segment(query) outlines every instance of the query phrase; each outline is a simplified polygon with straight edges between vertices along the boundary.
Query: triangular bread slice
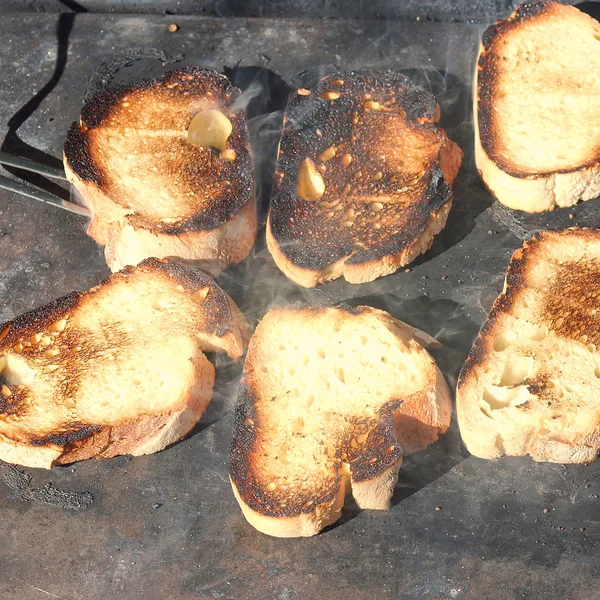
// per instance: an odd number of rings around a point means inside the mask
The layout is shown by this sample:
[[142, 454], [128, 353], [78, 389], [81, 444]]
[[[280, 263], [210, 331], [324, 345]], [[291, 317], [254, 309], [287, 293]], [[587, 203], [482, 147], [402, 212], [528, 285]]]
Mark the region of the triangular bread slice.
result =
[[182, 438], [197, 423], [212, 395], [214, 368], [202, 352], [209, 351], [224, 352], [236, 360], [243, 355], [242, 333], [248, 325], [232, 300], [204, 273], [180, 264], [148, 258], [136, 267], [127, 267], [85, 293], [75, 292], [0, 326], [0, 460], [28, 466], [44, 468], [94, 457], [105, 458], [121, 454], [141, 455], [156, 452]]
[[485, 30], [479, 56], [474, 89], [475, 153], [477, 167], [486, 185], [499, 201], [511, 208], [531, 212], [539, 212], [572, 205], [579, 201], [597, 197], [600, 193], [600, 161], [598, 155], [600, 137], [600, 23], [575, 7], [543, 1], [522, 4], [507, 21], [501, 21]]
[[439, 119], [440, 109], [432, 95], [412, 84], [408, 78], [396, 72], [356, 71], [330, 75], [320, 80], [310, 89], [300, 88], [292, 94], [287, 107], [266, 234], [268, 247], [277, 265], [286, 276], [300, 285], [310, 287], [342, 276], [351, 283], [367, 282], [394, 272], [427, 250], [444, 226], [452, 203], [452, 184], [462, 160], [462, 152], [435, 123]]
[[598, 289], [600, 278], [600, 229], [568, 229], [560, 232], [544, 232], [527, 241], [522, 248], [516, 251], [508, 268], [504, 290], [497, 299], [460, 373], [457, 392], [457, 409], [461, 435], [470, 453], [483, 458], [529, 455], [535, 460], [563, 463], [579, 463], [594, 460], [600, 449], [600, 300]]
[[93, 214], [87, 233], [105, 248], [106, 262], [114, 272], [129, 264], [135, 265], [147, 257], [179, 257], [215, 274], [228, 265], [242, 262], [253, 246], [256, 234], [256, 209], [253, 168], [249, 147], [246, 119], [239, 100], [241, 92], [225, 77], [209, 69], [188, 67], [167, 72], [162, 78], [142, 81], [105, 90], [89, 100], [82, 110], [80, 120], [70, 128], [64, 147], [64, 163], [67, 176]]
[[251, 339], [236, 406], [234, 435], [230, 455], [229, 471], [234, 493], [247, 520], [261, 532], [278, 537], [312, 536], [340, 517], [345, 496], [351, 492], [360, 508], [385, 509], [389, 507], [403, 454], [420, 449], [433, 442], [448, 428], [451, 416], [451, 402], [447, 384], [432, 358], [420, 344], [432, 341], [428, 336], [394, 319], [386, 312], [362, 305], [356, 308], [272, 309], [262, 320]]

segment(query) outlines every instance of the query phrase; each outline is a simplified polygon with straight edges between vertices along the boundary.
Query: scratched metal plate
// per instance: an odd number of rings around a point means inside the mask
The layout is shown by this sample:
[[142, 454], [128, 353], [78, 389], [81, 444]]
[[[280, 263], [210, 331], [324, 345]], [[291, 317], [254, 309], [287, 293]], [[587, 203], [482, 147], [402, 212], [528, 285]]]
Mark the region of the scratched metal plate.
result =
[[[282, 540], [261, 535], [245, 522], [229, 489], [226, 462], [232, 427], [231, 413], [241, 366], [216, 358], [219, 378], [212, 404], [192, 436], [164, 452], [148, 457], [90, 461], [47, 471], [0, 466], [0, 598], [255, 599], [316, 598], [330, 600], [371, 597], [380, 599], [451, 598], [600, 598], [598, 574], [600, 467], [536, 464], [528, 459], [477, 460], [463, 449], [455, 426], [438, 444], [405, 461], [389, 512], [358, 511], [350, 500], [341, 522], [312, 539]], [[442, 125], [465, 152], [464, 166], [455, 186], [455, 204], [448, 223], [430, 251], [405, 272], [357, 287], [336, 281], [314, 290], [301, 290], [278, 273], [260, 239], [253, 255], [241, 266], [224, 273], [219, 280], [255, 324], [270, 305], [300, 301], [333, 303], [341, 300], [378, 306], [438, 337], [446, 347], [436, 355], [451, 385], [501, 285], [510, 254], [533, 230], [577, 224], [598, 226], [600, 211], [594, 201], [548, 215], [527, 217], [500, 208], [484, 190], [473, 167], [470, 83], [480, 30], [472, 25], [404, 22], [175, 18], [181, 29], [175, 35], [166, 29], [175, 17], [19, 14], [0, 18], [0, 132], [4, 149], [49, 162], [59, 156], [68, 124], [77, 118], [84, 94], [108, 81], [154, 74], [170, 59], [227, 69], [242, 88], [258, 83], [260, 90], [249, 105], [263, 210], [268, 199], [269, 177], [287, 83], [299, 72], [320, 65], [401, 69], [436, 93], [444, 114]], [[0, 191], [0, 322], [72, 290], [89, 288], [109, 274], [100, 251], [85, 234], [85, 222], [80, 218]]]

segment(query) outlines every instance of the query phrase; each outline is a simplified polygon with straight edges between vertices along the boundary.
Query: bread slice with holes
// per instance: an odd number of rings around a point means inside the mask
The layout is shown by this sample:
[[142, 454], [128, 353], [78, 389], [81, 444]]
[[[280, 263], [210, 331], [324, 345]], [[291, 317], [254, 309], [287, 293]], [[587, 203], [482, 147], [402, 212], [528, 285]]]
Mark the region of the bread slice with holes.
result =
[[527, 241], [522, 248], [516, 251], [508, 268], [504, 290], [497, 299], [460, 373], [457, 395], [458, 419], [463, 440], [471, 453], [482, 458], [529, 455], [535, 460], [563, 463], [580, 463], [595, 460], [600, 448], [600, 297], [597, 290], [600, 279], [600, 229], [568, 229], [560, 232], [544, 232]]
[[0, 326], [0, 460], [27, 466], [44, 468], [90, 458], [107, 458], [122, 454], [142, 455], [158, 451], [180, 439], [195, 425], [210, 401], [214, 378], [214, 368], [203, 352], [224, 352], [235, 360], [242, 356], [247, 323], [231, 299], [203, 272], [176, 263], [147, 258], [138, 267], [128, 267], [86, 292], [68, 295]]
[[434, 361], [421, 344], [436, 343], [432, 338], [394, 319], [386, 312], [365, 306], [354, 308], [272, 309], [262, 320], [251, 339], [236, 406], [234, 435], [230, 453], [229, 472], [234, 493], [247, 520], [261, 532], [278, 537], [312, 536], [339, 519], [345, 496], [351, 492], [360, 508], [385, 509], [389, 507], [403, 454], [421, 449], [433, 442], [448, 428], [451, 416], [451, 403], [448, 387]]
[[539, 212], [572, 205], [579, 201], [592, 199], [600, 195], [600, 163], [597, 150], [600, 143], [600, 24], [593, 18], [573, 7], [554, 2], [543, 1], [522, 4], [506, 21], [500, 21], [486, 30], [483, 36], [476, 74], [475, 99], [475, 155], [477, 167], [485, 184], [500, 202], [511, 208], [531, 212]]
[[393, 72], [356, 71], [326, 76], [311, 89], [300, 88], [293, 93], [288, 104], [266, 234], [268, 247], [277, 265], [286, 276], [300, 285], [310, 287], [342, 276], [351, 283], [364, 283], [392, 273], [429, 249], [435, 235], [443, 229], [452, 203], [452, 184], [462, 160], [462, 152], [435, 123], [439, 119], [440, 109], [432, 95], [412, 84], [408, 78]]
[[241, 262], [252, 248], [256, 234], [256, 208], [252, 159], [250, 154], [245, 114], [239, 101], [241, 92], [225, 77], [209, 69], [187, 67], [167, 72], [161, 79], [147, 80], [106, 90], [93, 97], [82, 109], [80, 120], [69, 129], [64, 148], [64, 164], [68, 178], [93, 214], [88, 230], [89, 235], [105, 248], [106, 262], [113, 271], [135, 264], [148, 257], [178, 257], [215, 274], [228, 265]]

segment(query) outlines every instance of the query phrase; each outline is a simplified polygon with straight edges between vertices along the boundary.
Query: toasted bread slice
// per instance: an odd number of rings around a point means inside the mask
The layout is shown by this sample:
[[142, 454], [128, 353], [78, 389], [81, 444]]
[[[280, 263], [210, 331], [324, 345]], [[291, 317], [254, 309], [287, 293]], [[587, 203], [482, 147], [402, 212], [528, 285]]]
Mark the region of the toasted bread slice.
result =
[[507, 21], [500, 21], [485, 31], [478, 61], [474, 99], [475, 133], [475, 155], [477, 167], [486, 185], [499, 201], [511, 208], [531, 212], [539, 212], [572, 205], [579, 201], [597, 197], [600, 193], [600, 162], [598, 152], [600, 144], [600, 23], [574, 7], [545, 1], [522, 4]]
[[350, 309], [334, 308], [276, 309], [267, 313], [251, 339], [236, 407], [234, 436], [231, 449], [229, 471], [234, 493], [247, 520], [260, 531], [278, 537], [310, 536], [339, 519], [345, 496], [351, 492], [360, 508], [385, 509], [389, 506], [403, 455], [432, 443], [448, 428], [451, 414], [449, 390], [433, 359], [416, 340], [425, 339], [416, 330], [394, 319], [386, 312], [364, 306]]
[[137, 267], [128, 267], [110, 277], [90, 291], [68, 295], [0, 326], [0, 459], [12, 463], [44, 468], [89, 458], [104, 458], [122, 454], [142, 455], [158, 451], [184, 436], [196, 423], [210, 401], [214, 378], [214, 368], [202, 351], [224, 352], [237, 360], [243, 353], [242, 331], [247, 325], [235, 305], [210, 277], [195, 269], [156, 259], [147, 259]]
[[596, 458], [600, 448], [600, 301], [597, 290], [600, 279], [600, 229], [568, 229], [560, 232], [545, 232], [529, 240], [514, 254], [507, 272], [505, 288], [494, 304], [489, 317], [474, 344], [459, 377], [457, 396], [458, 418], [462, 437], [470, 453], [483, 458], [494, 458], [504, 455], [531, 455], [535, 460], [565, 463], [587, 462]]
[[227, 78], [211, 70], [194, 67], [169, 71], [162, 79], [147, 80], [101, 92], [83, 107], [79, 123], [74, 123], [69, 131], [64, 148], [64, 164], [69, 179], [94, 214], [87, 233], [104, 247], [107, 263], [114, 272], [128, 264], [137, 264], [146, 257], [176, 257], [191, 261], [214, 274], [228, 265], [238, 263], [247, 256], [254, 243], [256, 232], [256, 209], [252, 160], [250, 155], [245, 115], [234, 106], [241, 93]]
[[415, 86], [403, 75], [391, 72], [357, 71], [332, 75], [321, 79], [311, 90], [300, 89], [293, 93], [286, 109], [286, 120], [280, 145], [278, 167], [266, 232], [268, 247], [278, 267], [291, 279], [306, 288], [343, 276], [351, 283], [367, 282], [388, 274], [409, 263], [431, 246], [433, 238], [444, 226], [452, 201], [451, 185], [462, 161], [462, 152], [435, 123], [439, 117], [439, 107], [431, 94]]

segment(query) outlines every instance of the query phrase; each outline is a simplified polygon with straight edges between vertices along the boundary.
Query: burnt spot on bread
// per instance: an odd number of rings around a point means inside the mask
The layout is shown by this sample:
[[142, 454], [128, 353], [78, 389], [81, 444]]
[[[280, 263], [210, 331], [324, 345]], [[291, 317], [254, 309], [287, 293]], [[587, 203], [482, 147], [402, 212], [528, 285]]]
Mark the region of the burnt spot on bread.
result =
[[63, 447], [70, 443], [82, 440], [101, 431], [104, 426], [75, 423], [70, 423], [65, 425], [58, 431], [38, 437], [33, 437], [29, 439], [29, 444], [33, 446], [39, 446], [54, 445]]
[[16, 385], [12, 386], [2, 382], [0, 397], [0, 420], [5, 420], [10, 417], [17, 417], [17, 418], [26, 413], [28, 400], [28, 391], [25, 385]]
[[0, 341], [0, 355], [4, 352], [16, 351], [14, 347], [22, 340], [28, 339], [33, 335], [45, 330], [50, 325], [60, 320], [70, 311], [79, 306], [82, 298], [82, 294], [78, 292], [73, 292], [69, 294], [17, 317], [12, 321], [0, 325], [0, 330], [4, 331], [8, 330], [6, 334]]
[[559, 336], [580, 342], [585, 345], [592, 344], [600, 347], [600, 261], [596, 259], [582, 259], [575, 264], [569, 263], [557, 266], [556, 271], [543, 297], [542, 306], [544, 321], [548, 323], [549, 329]]
[[381, 410], [374, 420], [363, 419], [352, 422], [346, 431], [342, 447], [346, 453], [353, 482], [359, 483], [371, 480], [399, 461], [402, 456], [402, 449], [395, 433], [392, 413], [402, 405], [401, 399], [388, 402]]
[[[300, 482], [293, 479], [286, 480], [283, 465], [281, 478], [274, 473], [272, 479], [261, 472], [261, 421], [257, 407], [261, 401], [252, 388], [250, 375], [245, 374], [240, 387], [235, 412], [234, 433], [229, 458], [229, 475], [243, 501], [252, 509], [263, 515], [273, 517], [292, 517], [313, 512], [321, 505], [332, 501], [337, 495], [345, 477], [349, 474], [353, 482], [359, 483], [373, 479], [400, 460], [403, 452], [394, 432], [393, 413], [401, 404], [400, 400], [391, 401], [381, 408], [375, 418], [355, 417], [348, 420], [342, 432], [332, 432], [332, 437], [313, 450], [319, 453], [319, 457], [313, 456], [311, 460], [324, 459], [328, 467], [319, 477]], [[282, 485], [280, 478], [286, 481]], [[278, 457], [271, 457], [276, 462]]]
[[[280, 251], [297, 267], [320, 271], [343, 258], [349, 264], [361, 264], [399, 253], [413, 244], [424, 231], [429, 217], [451, 199], [451, 189], [440, 168], [439, 159], [440, 149], [450, 142], [443, 131], [434, 124], [438, 109], [434, 99], [429, 93], [416, 87], [403, 75], [391, 72], [356, 71], [331, 75], [318, 82], [309, 95], [293, 94], [286, 110], [287, 121], [281, 139], [278, 169], [269, 217], [270, 231]], [[316, 201], [302, 200], [297, 191], [301, 163], [308, 158], [314, 162], [324, 182], [326, 192]]]
[[[224, 76], [212, 70], [198, 67], [187, 67], [168, 71], [162, 78], [144, 80], [125, 86], [118, 86], [103, 91], [91, 99], [82, 109], [80, 122], [71, 125], [64, 148], [65, 161], [75, 176], [74, 185], [90, 183], [103, 195], [122, 208], [127, 223], [136, 229], [144, 229], [160, 235], [178, 235], [215, 229], [232, 219], [247, 202], [253, 201], [255, 194], [253, 168], [245, 113], [235, 106], [242, 92]], [[119, 160], [129, 161], [131, 153], [142, 156], [161, 155], [161, 160], [147, 166], [149, 175], [159, 174], [166, 188], [181, 198], [178, 208], [169, 209], [173, 214], [158, 215], [135, 207], [137, 193], [124, 183], [131, 175], [128, 171], [122, 178], [118, 168]], [[232, 131], [227, 141], [227, 149], [234, 160], [223, 160], [214, 150], [187, 143], [187, 129], [195, 114], [203, 107], [220, 109], [232, 123]], [[140, 185], [143, 185], [143, 171], [147, 165], [140, 161]], [[169, 135], [155, 135], [161, 130], [168, 130]], [[146, 192], [150, 198], [154, 191], [150, 188]], [[155, 105], [156, 110], [142, 108]], [[170, 106], [168, 111], [162, 110], [162, 106]]]
[[[546, 373], [538, 373], [533, 377], [529, 378], [524, 381], [522, 385], [526, 385], [529, 392], [536, 397], [540, 398], [550, 393], [553, 387], [553, 384], [549, 382], [549, 375]], [[526, 404], [530, 404], [530, 402], [528, 401], [518, 406], [519, 408], [524, 409]]]

